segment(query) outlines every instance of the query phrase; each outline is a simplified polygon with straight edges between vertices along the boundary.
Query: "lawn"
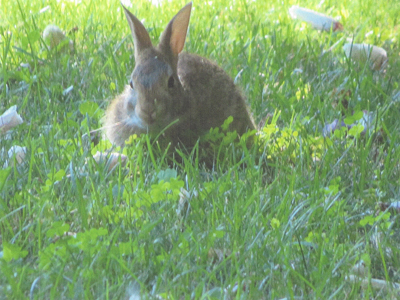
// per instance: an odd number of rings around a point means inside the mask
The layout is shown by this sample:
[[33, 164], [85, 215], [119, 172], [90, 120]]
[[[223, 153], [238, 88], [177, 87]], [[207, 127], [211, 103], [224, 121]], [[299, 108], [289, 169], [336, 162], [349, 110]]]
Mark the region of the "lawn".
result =
[[[15, 104], [24, 122], [0, 137], [0, 299], [395, 299], [399, 298], [400, 266], [400, 146], [400, 73], [398, 20], [400, 13], [400, 1], [348, 1], [244, 1], [194, 1], [185, 50], [211, 59], [223, 67], [243, 91], [259, 129], [257, 144], [248, 150], [241, 142], [227, 142], [229, 135], [215, 146], [219, 153], [212, 169], [198, 161], [202, 149], [189, 155], [176, 151], [177, 161], [167, 159], [166, 152], [146, 136], [131, 138], [128, 147], [112, 149], [127, 156], [125, 164], [120, 161], [111, 171], [109, 163], [97, 163], [92, 156], [98, 151], [105, 152], [113, 146], [103, 138], [97, 143], [89, 142], [90, 131], [98, 129], [108, 103], [123, 90], [134, 67], [133, 44], [128, 25], [118, 1], [70, 0], [46, 1], [0, 0], [0, 114]], [[124, 1], [127, 6], [144, 24], [155, 43], [169, 20], [187, 3], [182, 1]], [[387, 50], [388, 62], [379, 70], [372, 70], [369, 63], [347, 59], [342, 44], [351, 42], [377, 45]], [[344, 31], [321, 32], [304, 22], [292, 19], [288, 12], [292, 5], [302, 6], [330, 15], [342, 23]], [[74, 44], [74, 52], [69, 51], [67, 43], [51, 50], [41, 35], [48, 24], [57, 24]], [[8, 158], [7, 150], [16, 145], [27, 148], [23, 163]], [[327, 128], [336, 120], [343, 127]]]

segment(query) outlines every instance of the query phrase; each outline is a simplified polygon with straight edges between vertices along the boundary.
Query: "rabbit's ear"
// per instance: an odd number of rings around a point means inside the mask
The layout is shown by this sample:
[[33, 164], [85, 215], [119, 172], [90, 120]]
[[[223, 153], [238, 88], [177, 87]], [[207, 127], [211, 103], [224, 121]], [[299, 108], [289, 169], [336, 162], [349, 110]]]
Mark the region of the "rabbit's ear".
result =
[[162, 51], [171, 54], [175, 57], [182, 51], [184, 46], [188, 28], [192, 6], [192, 2], [190, 2], [178, 12], [175, 16], [169, 23], [161, 36], [161, 40], [159, 46]]
[[123, 8], [132, 33], [133, 38], [135, 47], [135, 60], [137, 59], [141, 52], [145, 49], [152, 47], [152, 45], [150, 37], [147, 31], [143, 25], [129, 10], [125, 8], [125, 6], [121, 4]]

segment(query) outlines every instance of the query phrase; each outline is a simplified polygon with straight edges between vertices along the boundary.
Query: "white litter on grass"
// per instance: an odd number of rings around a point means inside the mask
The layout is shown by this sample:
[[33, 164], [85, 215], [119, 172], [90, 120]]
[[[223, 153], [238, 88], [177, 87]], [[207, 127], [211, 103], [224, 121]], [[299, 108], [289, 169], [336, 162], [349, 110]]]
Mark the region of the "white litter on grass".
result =
[[65, 96], [73, 90], [73, 85], [72, 85], [67, 88], [63, 90], [62, 95]]
[[132, 8], [132, 4], [130, 0], [121, 0], [121, 2], [120, 0], [121, 4], [125, 6], [125, 7]]
[[343, 25], [337, 21], [333, 18], [320, 13], [316, 12], [312, 10], [296, 6], [292, 6], [289, 10], [289, 14], [290, 14], [292, 18], [298, 19], [304, 21], [308, 23], [318, 30], [330, 31], [332, 28], [332, 31], [339, 31], [343, 30]]
[[351, 271], [354, 275], [362, 277], [367, 277], [368, 275], [368, 271], [366, 267], [366, 263], [362, 260], [361, 260], [355, 264], [351, 269]]
[[126, 295], [128, 299], [129, 300], [140, 300], [142, 299], [140, 291], [140, 285], [136, 282], [130, 282], [126, 290]]
[[355, 282], [360, 282], [361, 287], [364, 289], [368, 288], [369, 284], [371, 284], [372, 289], [383, 290], [387, 290], [391, 288], [395, 290], [400, 290], [400, 285], [399, 283], [391, 282], [384, 280], [372, 278], [370, 280], [367, 278], [362, 278], [355, 275], [350, 275], [347, 277], [345, 277], [346, 280], [354, 283]]
[[50, 9], [50, 6], [49, 5], [43, 8], [39, 11], [39, 14], [43, 13]]
[[[59, 27], [55, 25], [47, 25], [43, 32], [43, 38], [50, 47], [50, 49], [54, 49], [55, 48], [63, 41], [68, 38], [65, 35]], [[74, 50], [74, 46], [72, 41], [68, 41], [68, 45], [71, 51], [73, 51]]]
[[119, 163], [119, 159], [121, 159], [121, 165], [123, 166], [125, 165], [127, 160], [127, 156], [119, 153], [114, 152], [110, 153], [105, 153], [97, 151], [95, 155], [93, 155], [93, 159], [99, 164], [100, 163], [108, 163], [108, 170], [110, 171]]
[[7, 131], [16, 126], [23, 123], [23, 121], [21, 117], [17, 112], [17, 106], [15, 105], [11, 107], [5, 112], [0, 116], [0, 132], [3, 133], [7, 132]]
[[6, 168], [10, 166], [12, 167], [14, 164], [14, 158], [18, 165], [19, 165], [23, 163], [25, 159], [26, 151], [26, 147], [23, 147], [15, 145], [16, 146], [12, 146], [8, 151], [8, 160], [4, 163], [3, 168]]
[[346, 43], [343, 47], [346, 57], [347, 57], [359, 62], [364, 63], [369, 59], [372, 64], [372, 69], [377, 70], [381, 69], [382, 66], [386, 63], [387, 59], [387, 52], [383, 48], [376, 46], [368, 44], [362, 44]]

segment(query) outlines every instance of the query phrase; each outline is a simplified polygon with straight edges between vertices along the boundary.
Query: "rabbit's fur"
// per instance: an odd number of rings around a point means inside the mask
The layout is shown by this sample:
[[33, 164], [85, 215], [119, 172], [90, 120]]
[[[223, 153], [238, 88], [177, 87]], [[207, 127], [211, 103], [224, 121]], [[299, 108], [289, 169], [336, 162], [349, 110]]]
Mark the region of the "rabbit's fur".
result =
[[230, 125], [230, 131], [236, 130], [239, 135], [256, 128], [246, 105], [245, 100], [240, 91], [225, 71], [214, 63], [205, 58], [193, 54], [181, 53], [185, 42], [192, 4], [190, 2], [170, 21], [162, 35], [158, 46], [153, 48], [149, 35], [140, 21], [124, 7], [125, 14], [131, 29], [135, 47], [135, 67], [131, 76], [130, 86], [126, 86], [123, 93], [113, 100], [106, 113], [105, 120], [105, 134], [111, 142], [122, 147], [129, 135], [147, 133], [151, 136], [158, 136], [162, 131], [164, 137], [175, 146], [179, 144], [189, 148], [195, 145], [200, 136], [208, 132], [211, 128], [220, 127], [229, 116], [233, 116], [233, 121]]

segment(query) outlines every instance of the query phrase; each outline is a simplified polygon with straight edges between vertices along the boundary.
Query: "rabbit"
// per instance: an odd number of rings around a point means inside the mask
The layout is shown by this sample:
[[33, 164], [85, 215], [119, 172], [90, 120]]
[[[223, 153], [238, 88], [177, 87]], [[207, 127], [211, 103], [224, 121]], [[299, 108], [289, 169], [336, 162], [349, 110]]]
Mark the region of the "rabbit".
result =
[[115, 98], [106, 111], [104, 128], [107, 138], [115, 145], [124, 146], [125, 140], [134, 134], [149, 134], [151, 138], [161, 135], [175, 146], [182, 145], [186, 148], [193, 147], [201, 136], [208, 132], [212, 128], [220, 127], [229, 116], [234, 117], [229, 130], [236, 131], [239, 136], [248, 131], [256, 128], [242, 94], [228, 74], [220, 67], [206, 58], [197, 55], [182, 52], [186, 38], [192, 6], [191, 1], [179, 11], [169, 23], [160, 38], [159, 44], [154, 48], [148, 33], [142, 23], [129, 11], [122, 5], [132, 33], [134, 44], [135, 67], [130, 79], [130, 84], [126, 86], [122, 94]]

